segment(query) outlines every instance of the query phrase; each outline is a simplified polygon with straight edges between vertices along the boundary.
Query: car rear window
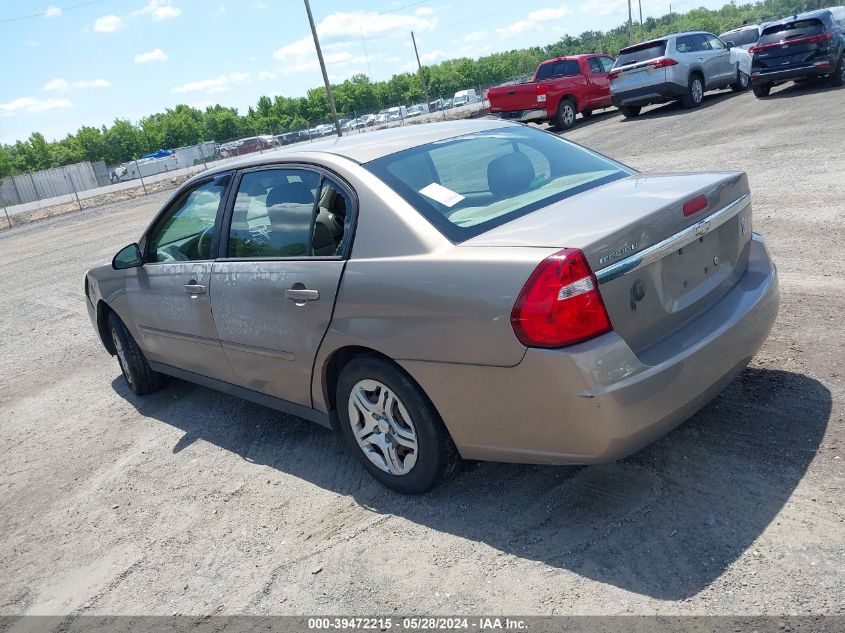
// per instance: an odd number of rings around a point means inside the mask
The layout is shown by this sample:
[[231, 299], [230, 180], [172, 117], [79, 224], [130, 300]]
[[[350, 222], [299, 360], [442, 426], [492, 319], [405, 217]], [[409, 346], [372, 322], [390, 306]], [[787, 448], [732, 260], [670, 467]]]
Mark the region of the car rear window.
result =
[[622, 49], [614, 67], [619, 67], [653, 59], [664, 56], [666, 51], [666, 40], [661, 40], [644, 43], [623, 49]]
[[454, 243], [462, 242], [495, 227], [576, 194], [628, 176], [630, 172], [617, 163], [546, 132], [521, 126], [475, 133], [419, 146], [369, 162], [364, 166], [391, 187]]
[[539, 66], [536, 77], [537, 80], [542, 80], [554, 77], [567, 76], [576, 76], [580, 74], [580, 68], [577, 60], [564, 60], [545, 63]]
[[773, 25], [765, 28], [760, 39], [760, 43], [764, 44], [790, 38], [818, 34], [824, 32], [824, 25], [820, 19], [807, 19]]
[[757, 28], [751, 28], [722, 34], [719, 38], [726, 42], [731, 41], [737, 46], [742, 46], [755, 44], [759, 37], [759, 32]]

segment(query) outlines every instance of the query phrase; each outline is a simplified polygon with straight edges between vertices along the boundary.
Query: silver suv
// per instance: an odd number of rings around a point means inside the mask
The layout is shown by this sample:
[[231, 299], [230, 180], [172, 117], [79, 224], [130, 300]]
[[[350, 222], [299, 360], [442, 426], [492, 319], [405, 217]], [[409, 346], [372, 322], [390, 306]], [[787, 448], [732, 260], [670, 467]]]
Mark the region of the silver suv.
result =
[[643, 106], [675, 100], [681, 101], [685, 107], [692, 108], [701, 104], [705, 91], [731, 86], [736, 91], [744, 90], [749, 85], [747, 73], [740, 71], [728, 46], [715, 35], [705, 32], [683, 32], [631, 46], [622, 50], [610, 74], [611, 96], [612, 104], [621, 109], [625, 118], [638, 116]]

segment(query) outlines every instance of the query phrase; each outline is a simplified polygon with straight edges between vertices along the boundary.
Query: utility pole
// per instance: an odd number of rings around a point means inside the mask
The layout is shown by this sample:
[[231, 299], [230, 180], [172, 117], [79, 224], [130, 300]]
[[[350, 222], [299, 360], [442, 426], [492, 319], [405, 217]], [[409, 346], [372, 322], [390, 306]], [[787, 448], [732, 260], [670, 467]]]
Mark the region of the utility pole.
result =
[[632, 14], [632, 0], [628, 0], [628, 25], [629, 45], [633, 44]]
[[639, 11], [640, 33], [640, 42], [644, 41], [644, 32], [643, 21], [642, 4], [642, 0], [639, 0]]
[[421, 82], [425, 97], [426, 103], [426, 109], [428, 109], [430, 103], [429, 96], [422, 69], [413, 30], [411, 33], [415, 54], [418, 64], [418, 69], [419, 77]]
[[304, 0], [305, 5], [316, 49], [319, 63], [324, 81], [328, 101], [338, 137], [342, 136], [342, 134], [338, 118], [332, 91], [321, 50], [317, 32], [310, 6], [309, 0]]

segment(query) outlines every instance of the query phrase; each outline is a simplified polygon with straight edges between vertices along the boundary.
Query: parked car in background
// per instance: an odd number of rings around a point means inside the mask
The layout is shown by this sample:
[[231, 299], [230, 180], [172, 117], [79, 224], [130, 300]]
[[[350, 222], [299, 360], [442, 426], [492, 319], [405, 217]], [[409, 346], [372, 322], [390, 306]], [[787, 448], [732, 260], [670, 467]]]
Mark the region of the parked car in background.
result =
[[688, 108], [698, 107], [702, 102], [706, 91], [730, 87], [736, 91], [742, 91], [749, 86], [749, 76], [739, 68], [739, 63], [722, 40], [709, 32], [682, 32], [622, 49], [610, 75], [611, 97], [613, 105], [619, 107], [625, 117], [638, 117], [643, 106], [677, 100]]
[[475, 89], [467, 89], [456, 92], [452, 100], [452, 107], [458, 107], [476, 102], [480, 100], [480, 98]]
[[443, 100], [443, 105], [442, 109], [450, 109], [454, 106], [453, 102], [454, 101], [450, 98]]
[[748, 24], [728, 31], [718, 36], [724, 43], [730, 47], [738, 47], [747, 50], [756, 44], [764, 27], [762, 24]]
[[487, 96], [490, 103], [490, 112], [506, 119], [524, 122], [533, 121], [550, 121], [560, 129], [569, 129], [574, 125], [576, 114], [580, 112], [585, 118], [590, 116], [594, 110], [610, 107], [611, 101], [609, 74], [614, 62], [610, 56], [602, 54], [590, 54], [550, 59], [540, 63], [531, 82], [499, 86], [489, 89]]
[[407, 117], [414, 117], [429, 113], [429, 106], [426, 104], [419, 104], [410, 106], [407, 110]]
[[445, 100], [441, 98], [437, 98], [429, 103], [429, 112], [435, 112], [444, 109], [445, 104]]
[[845, 85], [845, 30], [828, 9], [800, 14], [792, 17], [767, 24], [758, 42], [751, 50], [752, 56], [751, 80], [754, 93], [758, 98], [768, 96], [772, 87], [790, 81], [800, 81], [823, 78], [827, 78], [830, 85], [836, 87]]
[[779, 310], [777, 274], [762, 237], [752, 232], [752, 208], [747, 176], [738, 172], [645, 175], [547, 132], [505, 121], [476, 120], [418, 125], [288, 149], [202, 172], [177, 190], [138, 239], [117, 253], [110, 264], [88, 270], [84, 279], [85, 303], [95, 331], [108, 353], [116, 357], [129, 390], [140, 396], [158, 390], [167, 374], [260, 403], [341, 431], [348, 447], [379, 482], [402, 493], [423, 493], [452, 473], [458, 458], [550, 464], [589, 464], [615, 461], [658, 439], [696, 412], [741, 372], [765, 340]]
[[218, 149], [218, 155], [223, 158], [244, 155], [273, 148], [278, 146], [276, 139], [270, 135], [243, 138], [236, 141], [220, 145]]

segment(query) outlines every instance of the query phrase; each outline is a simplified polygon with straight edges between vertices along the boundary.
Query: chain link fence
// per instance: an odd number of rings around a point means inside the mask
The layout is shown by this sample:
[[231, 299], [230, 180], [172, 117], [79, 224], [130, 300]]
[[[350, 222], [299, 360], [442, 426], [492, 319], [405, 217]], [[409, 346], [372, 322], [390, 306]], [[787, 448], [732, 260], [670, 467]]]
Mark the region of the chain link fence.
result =
[[[284, 131], [262, 130], [254, 136], [208, 141], [109, 166], [102, 162], [78, 164], [6, 177], [0, 181], [0, 205], [3, 215], [0, 219], [0, 230], [7, 230], [19, 225], [52, 216], [96, 207], [175, 188], [194, 175], [211, 167], [234, 161], [244, 156], [273, 152], [289, 146], [301, 146], [337, 135], [332, 120], [310, 121], [303, 128]], [[489, 112], [489, 103], [481, 96], [487, 92], [477, 87], [467, 103], [455, 106], [443, 97], [430, 95], [431, 103], [389, 108], [373, 112], [353, 112], [351, 117], [340, 119], [343, 136], [365, 134], [378, 130], [430, 122], [480, 117]]]

